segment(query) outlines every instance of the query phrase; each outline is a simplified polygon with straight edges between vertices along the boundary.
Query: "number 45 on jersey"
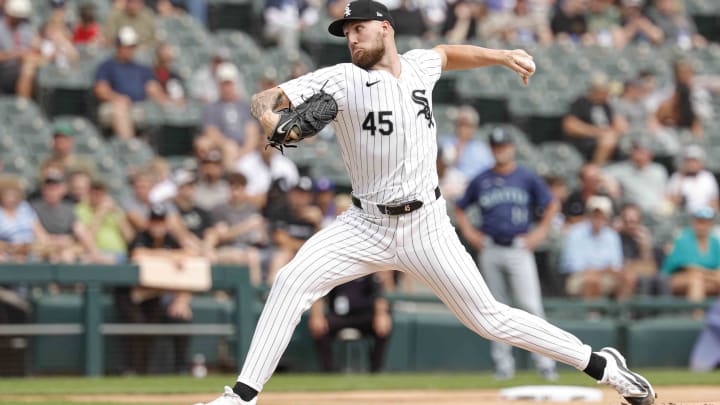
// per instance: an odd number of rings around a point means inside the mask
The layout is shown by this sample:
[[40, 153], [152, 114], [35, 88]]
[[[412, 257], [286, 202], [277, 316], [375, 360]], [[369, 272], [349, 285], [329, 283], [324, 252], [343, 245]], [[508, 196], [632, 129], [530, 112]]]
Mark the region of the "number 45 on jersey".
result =
[[377, 131], [381, 135], [391, 135], [394, 130], [394, 125], [392, 119], [392, 111], [370, 111], [365, 118], [362, 124], [362, 129], [368, 131], [371, 136], [375, 136]]

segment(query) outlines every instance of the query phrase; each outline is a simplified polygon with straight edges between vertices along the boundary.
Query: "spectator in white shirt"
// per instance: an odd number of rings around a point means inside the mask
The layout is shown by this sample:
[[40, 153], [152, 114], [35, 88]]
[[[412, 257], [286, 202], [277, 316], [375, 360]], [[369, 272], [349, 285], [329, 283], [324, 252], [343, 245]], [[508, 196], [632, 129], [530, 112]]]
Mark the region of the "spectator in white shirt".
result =
[[697, 145], [690, 145], [684, 150], [683, 159], [680, 170], [672, 175], [669, 181], [667, 193], [668, 199], [679, 209], [683, 209], [689, 212], [693, 212], [704, 207], [711, 207], [716, 210], [718, 209], [718, 184], [713, 174], [704, 169], [705, 152], [701, 146]]
[[263, 144], [259, 142], [257, 150], [250, 153], [241, 158], [235, 165], [235, 171], [244, 175], [248, 180], [246, 188], [246, 192], [253, 202], [262, 208], [265, 205], [267, 194], [273, 182], [278, 179], [285, 179], [285, 184], [289, 187], [294, 187], [297, 183], [299, 179], [299, 175], [297, 167], [292, 161], [283, 155], [277, 152], [276, 148], [265, 148]]

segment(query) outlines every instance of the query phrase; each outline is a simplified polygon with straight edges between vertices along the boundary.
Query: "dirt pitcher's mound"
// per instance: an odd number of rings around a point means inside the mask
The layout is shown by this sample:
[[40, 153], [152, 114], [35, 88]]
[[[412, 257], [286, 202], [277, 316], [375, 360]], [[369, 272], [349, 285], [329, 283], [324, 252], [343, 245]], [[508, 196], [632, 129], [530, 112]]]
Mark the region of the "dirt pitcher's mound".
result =
[[[429, 405], [538, 405], [537, 401], [509, 401], [500, 399], [499, 390], [493, 389], [479, 390], [433, 391], [428, 390], [386, 391], [309, 392], [262, 393], [259, 405], [396, 405], [400, 404]], [[218, 395], [210, 393], [208, 394], [159, 395], [98, 395], [30, 396], [0, 396], [0, 401], [10, 399], [18, 401], [28, 400], [59, 399], [77, 402], [96, 403], [115, 402], [119, 404], [137, 403], [158, 404], [191, 405], [197, 402], [208, 402]], [[658, 405], [720, 405], [720, 386], [679, 386], [675, 387], [658, 387]], [[604, 396], [602, 402], [594, 402], [591, 404], [620, 404], [620, 399], [616, 393], [609, 389], [603, 389]], [[566, 402], [543, 402], [543, 404], [569, 404]]]

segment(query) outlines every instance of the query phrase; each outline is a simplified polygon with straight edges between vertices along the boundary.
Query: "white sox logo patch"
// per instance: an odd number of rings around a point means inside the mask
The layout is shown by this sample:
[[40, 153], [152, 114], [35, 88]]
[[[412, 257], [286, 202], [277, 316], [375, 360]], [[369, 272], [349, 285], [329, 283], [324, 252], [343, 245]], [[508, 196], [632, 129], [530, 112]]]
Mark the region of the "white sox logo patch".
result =
[[344, 17], [346, 17], [350, 16], [351, 12], [350, 5], [349, 3], [347, 4], [346, 5], [344, 11]]
[[425, 96], [425, 90], [414, 90], [412, 93], [412, 99], [414, 102], [422, 107], [418, 112], [417, 116], [423, 115], [427, 119], [428, 123], [428, 129], [434, 126], [433, 118], [431, 109], [430, 109], [428, 100]]

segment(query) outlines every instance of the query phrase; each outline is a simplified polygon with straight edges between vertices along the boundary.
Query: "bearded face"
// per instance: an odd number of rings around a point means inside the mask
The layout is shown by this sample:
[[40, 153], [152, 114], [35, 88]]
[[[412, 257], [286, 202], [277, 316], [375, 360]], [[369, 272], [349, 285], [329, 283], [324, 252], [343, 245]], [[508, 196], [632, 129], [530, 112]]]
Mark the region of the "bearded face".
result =
[[382, 23], [378, 21], [348, 21], [344, 27], [344, 33], [348, 41], [348, 46], [351, 56], [352, 63], [364, 69], [369, 69], [379, 63], [384, 56], [385, 52], [385, 45], [383, 39], [383, 32]]
[[351, 53], [352, 63], [364, 69], [369, 69], [378, 63], [384, 55], [385, 51], [385, 47], [380, 33], [377, 33], [376, 39], [369, 41], [371, 45], [365, 46], [361, 46], [351, 47]]

